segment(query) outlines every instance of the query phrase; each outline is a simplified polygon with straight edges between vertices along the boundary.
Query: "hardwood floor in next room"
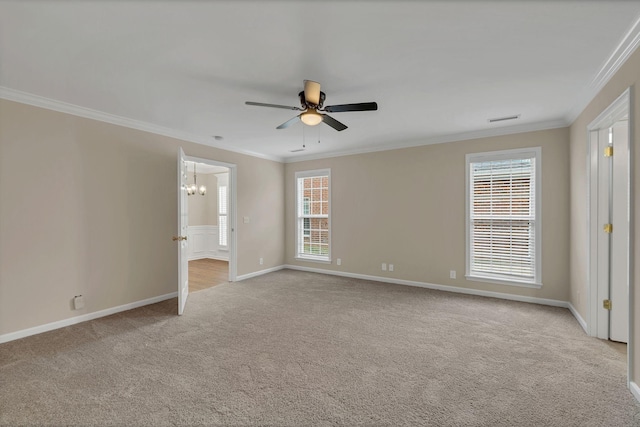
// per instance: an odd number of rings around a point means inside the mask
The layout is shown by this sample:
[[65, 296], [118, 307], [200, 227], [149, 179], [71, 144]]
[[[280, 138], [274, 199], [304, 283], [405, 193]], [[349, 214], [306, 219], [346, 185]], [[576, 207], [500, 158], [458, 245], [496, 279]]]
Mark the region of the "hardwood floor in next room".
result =
[[228, 261], [209, 259], [200, 259], [198, 260], [189, 261], [189, 291], [194, 292], [209, 288], [224, 283], [228, 283], [229, 271], [229, 265]]

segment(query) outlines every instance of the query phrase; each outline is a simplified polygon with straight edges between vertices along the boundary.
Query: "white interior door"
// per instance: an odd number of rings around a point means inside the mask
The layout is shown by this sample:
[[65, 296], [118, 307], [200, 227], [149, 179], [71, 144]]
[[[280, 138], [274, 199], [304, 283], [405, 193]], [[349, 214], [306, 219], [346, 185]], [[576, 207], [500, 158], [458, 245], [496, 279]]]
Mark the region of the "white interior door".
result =
[[630, 109], [630, 89], [628, 89], [588, 126], [589, 136], [589, 296], [590, 302], [588, 328], [589, 334], [599, 338], [628, 343], [629, 339], [630, 301], [629, 295], [630, 271], [630, 232], [632, 225], [630, 183], [631, 178], [629, 113]]
[[597, 192], [597, 215], [596, 219], [597, 225], [597, 291], [599, 304], [598, 309], [598, 338], [609, 339], [609, 323], [610, 311], [604, 307], [603, 301], [610, 299], [610, 286], [611, 272], [610, 268], [611, 254], [611, 234], [605, 231], [605, 225], [611, 223], [611, 189], [612, 157], [605, 156], [605, 149], [610, 146], [609, 141], [609, 127], [597, 130], [597, 139], [596, 152], [598, 157]]
[[189, 292], [188, 281], [188, 242], [187, 238], [188, 224], [188, 210], [186, 186], [186, 182], [187, 174], [184, 151], [180, 147], [178, 156], [178, 235], [173, 239], [178, 241], [179, 246], [178, 253], [178, 314], [182, 315], [184, 311]]
[[611, 221], [613, 228], [611, 235], [610, 292], [611, 308], [610, 312], [609, 339], [626, 343], [628, 339], [629, 311], [629, 237], [630, 229], [629, 224], [630, 220], [629, 201], [629, 133], [627, 120], [622, 120], [613, 124], [610, 129], [611, 140], [613, 148], [611, 180]]

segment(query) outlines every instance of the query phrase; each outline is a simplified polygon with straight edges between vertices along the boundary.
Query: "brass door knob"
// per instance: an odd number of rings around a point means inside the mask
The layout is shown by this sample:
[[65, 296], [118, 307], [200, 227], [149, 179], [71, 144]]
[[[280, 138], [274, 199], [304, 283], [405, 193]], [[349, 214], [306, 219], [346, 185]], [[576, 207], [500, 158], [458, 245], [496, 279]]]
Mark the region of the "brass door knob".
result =
[[173, 236], [172, 239], [174, 241], [178, 241], [187, 240], [187, 236]]

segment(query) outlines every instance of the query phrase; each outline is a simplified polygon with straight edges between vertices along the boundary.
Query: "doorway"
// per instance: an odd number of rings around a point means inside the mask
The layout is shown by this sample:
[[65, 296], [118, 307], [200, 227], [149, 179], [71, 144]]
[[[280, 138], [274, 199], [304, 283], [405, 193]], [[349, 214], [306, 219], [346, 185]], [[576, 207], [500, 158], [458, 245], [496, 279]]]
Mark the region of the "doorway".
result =
[[621, 343], [627, 343], [627, 355], [630, 363], [629, 353], [631, 348], [629, 335], [631, 310], [630, 285], [631, 272], [630, 263], [631, 198], [630, 187], [631, 168], [630, 155], [630, 89], [628, 89], [588, 126], [589, 152], [588, 160], [589, 188], [589, 296], [588, 333], [592, 336]]
[[[237, 174], [236, 165], [209, 159], [186, 156], [180, 147], [178, 154], [178, 234], [173, 240], [179, 240], [178, 261], [178, 315], [183, 314], [189, 293], [203, 288], [202, 281], [208, 288], [224, 282], [235, 282], [237, 273], [236, 224], [235, 218], [237, 198], [236, 191]], [[189, 267], [189, 261], [211, 260], [207, 264], [217, 264], [215, 268], [210, 265], [205, 266], [194, 264], [193, 269]], [[190, 270], [194, 281], [192, 285], [189, 280]], [[190, 226], [189, 221], [196, 224]], [[189, 212], [190, 206], [193, 212]]]
[[187, 234], [189, 243], [188, 250], [189, 292], [200, 291], [229, 281], [229, 230], [228, 226], [229, 204], [229, 177], [230, 169], [225, 166], [186, 160], [187, 178], [188, 230]]

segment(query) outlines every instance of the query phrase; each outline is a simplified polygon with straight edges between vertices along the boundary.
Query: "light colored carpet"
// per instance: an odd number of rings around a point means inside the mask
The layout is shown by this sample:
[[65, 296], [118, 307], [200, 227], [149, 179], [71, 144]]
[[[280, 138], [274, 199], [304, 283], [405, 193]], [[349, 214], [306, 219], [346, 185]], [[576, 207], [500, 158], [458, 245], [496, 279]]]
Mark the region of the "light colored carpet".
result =
[[603, 341], [587, 337], [566, 309], [556, 308], [285, 270], [241, 282], [217, 286], [191, 295], [185, 316], [175, 317], [176, 301], [172, 300], [20, 340], [0, 345], [0, 425], [243, 425], [304, 426], [355, 425], [378, 426], [419, 425], [436, 426], [640, 426], [640, 406], [625, 387], [625, 355]]

